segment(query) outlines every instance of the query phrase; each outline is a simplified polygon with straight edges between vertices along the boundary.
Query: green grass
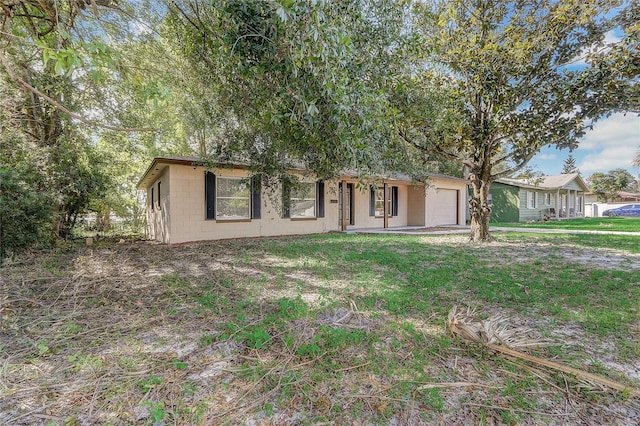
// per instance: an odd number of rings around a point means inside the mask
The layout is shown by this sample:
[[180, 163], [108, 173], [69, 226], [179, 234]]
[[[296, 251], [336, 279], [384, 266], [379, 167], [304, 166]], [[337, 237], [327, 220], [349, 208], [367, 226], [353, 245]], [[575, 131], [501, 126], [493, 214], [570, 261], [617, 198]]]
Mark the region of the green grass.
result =
[[[9, 421], [22, 414], [25, 422], [32, 420], [28, 410], [38, 413], [33, 401], [47, 400], [49, 415], [68, 425], [86, 418], [98, 423], [181, 424], [316, 423], [421, 424], [464, 422], [543, 423], [565, 407], [567, 388], [573, 409], [564, 420], [572, 424], [601, 411], [626, 416], [617, 404], [625, 397], [598, 393], [598, 402], [571, 377], [556, 377], [538, 370], [534, 375], [522, 365], [448, 334], [443, 325], [452, 306], [474, 307], [482, 317], [503, 315], [511, 326], [529, 326], [536, 336], [550, 340], [551, 345], [535, 354], [639, 387], [639, 381], [608, 365], [608, 360], [632, 366], [640, 364], [640, 348], [637, 337], [640, 320], [640, 269], [636, 268], [640, 246], [638, 236], [502, 233], [491, 244], [468, 244], [466, 236], [368, 235], [329, 234], [312, 236], [203, 243], [170, 248], [141, 244], [114, 244], [99, 248], [77, 247], [2, 269], [8, 303], [2, 304], [0, 354], [4, 359], [0, 397], [0, 418]], [[470, 383], [478, 385], [460, 389], [434, 386], [449, 383]], [[28, 407], [17, 415], [11, 409]], [[72, 383], [68, 389], [55, 383]]]
[[625, 218], [621, 217], [609, 218], [598, 217], [600, 218], [593, 218], [571, 219], [555, 221], [524, 223], [491, 223], [490, 227], [513, 227], [536, 228], [576, 230], [610, 231], [625, 232], [640, 232], [640, 218]]

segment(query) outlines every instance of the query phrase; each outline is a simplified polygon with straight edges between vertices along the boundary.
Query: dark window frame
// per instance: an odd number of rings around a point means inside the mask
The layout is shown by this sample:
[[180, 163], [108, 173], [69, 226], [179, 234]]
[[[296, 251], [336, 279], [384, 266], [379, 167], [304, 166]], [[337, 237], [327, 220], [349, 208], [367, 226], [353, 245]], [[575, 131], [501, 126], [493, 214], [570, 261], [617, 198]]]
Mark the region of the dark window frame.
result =
[[[221, 222], [248, 222], [255, 219], [261, 219], [261, 177], [257, 175], [250, 176], [250, 193], [249, 198], [250, 206], [249, 210], [250, 216], [245, 219], [220, 219]], [[216, 216], [217, 182], [217, 178], [235, 178], [231, 177], [218, 176], [211, 171], [205, 171], [205, 220], [218, 220]]]

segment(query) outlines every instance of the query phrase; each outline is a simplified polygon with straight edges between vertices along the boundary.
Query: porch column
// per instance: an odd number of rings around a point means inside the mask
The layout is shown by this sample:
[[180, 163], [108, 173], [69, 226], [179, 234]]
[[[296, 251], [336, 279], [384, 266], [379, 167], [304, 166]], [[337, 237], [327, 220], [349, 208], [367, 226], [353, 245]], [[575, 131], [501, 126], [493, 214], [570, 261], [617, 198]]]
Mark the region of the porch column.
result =
[[347, 183], [344, 179], [341, 184], [342, 184], [341, 202], [342, 208], [340, 221], [341, 225], [341, 229], [344, 233], [347, 231], [348, 219], [347, 210], [348, 198]]
[[571, 205], [572, 191], [570, 190], [568, 190], [568, 196], [569, 200], [568, 201], [569, 213], [569, 217], [575, 217], [575, 194], [575, 190], [573, 193], [573, 205], [574, 203], [573, 211], [573, 215], [571, 215]]
[[387, 200], [389, 199], [389, 189], [387, 183], [384, 183], [383, 186], [384, 190], [383, 201], [383, 206], [384, 222], [383, 226], [385, 229], [388, 228], [388, 204]]

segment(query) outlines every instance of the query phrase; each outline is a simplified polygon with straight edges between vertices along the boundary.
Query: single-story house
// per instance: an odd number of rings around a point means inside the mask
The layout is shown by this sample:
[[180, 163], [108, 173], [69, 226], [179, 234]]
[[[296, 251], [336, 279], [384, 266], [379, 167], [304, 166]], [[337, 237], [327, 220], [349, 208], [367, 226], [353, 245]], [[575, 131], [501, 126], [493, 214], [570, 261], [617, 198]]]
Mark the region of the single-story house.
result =
[[167, 244], [206, 240], [319, 233], [358, 229], [412, 226], [433, 226], [465, 224], [467, 183], [464, 179], [441, 175], [432, 175], [427, 185], [417, 184], [407, 177], [397, 176], [381, 177], [363, 184], [356, 176], [344, 175], [333, 181], [317, 181], [307, 170], [291, 170], [289, 175], [299, 182], [295, 185], [278, 183], [279, 188], [264, 188], [244, 165], [223, 165], [211, 168], [204, 167], [197, 157], [159, 157], [154, 159], [138, 183], [138, 189], [146, 191], [148, 231], [149, 238]]
[[546, 176], [536, 183], [523, 180], [506, 178], [499, 179], [492, 183], [489, 196], [489, 203], [492, 209], [491, 222], [523, 222], [541, 220], [546, 218], [553, 219], [576, 218], [585, 216], [585, 195], [589, 190], [588, 186], [578, 173]]

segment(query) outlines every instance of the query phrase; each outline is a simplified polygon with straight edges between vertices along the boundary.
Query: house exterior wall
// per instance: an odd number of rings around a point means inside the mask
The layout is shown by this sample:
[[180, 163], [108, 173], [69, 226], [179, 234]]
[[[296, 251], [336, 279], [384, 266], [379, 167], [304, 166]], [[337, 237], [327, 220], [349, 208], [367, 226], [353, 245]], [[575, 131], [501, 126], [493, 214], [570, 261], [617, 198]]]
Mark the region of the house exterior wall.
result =
[[[426, 190], [425, 201], [425, 226], [430, 227], [451, 224], [464, 225], [466, 222], [467, 198], [467, 185], [465, 181], [457, 180], [452, 180], [440, 178], [432, 178]], [[452, 213], [453, 218], [452, 223], [439, 223], [439, 215], [436, 211], [438, 207], [439, 199], [438, 194], [440, 190], [448, 191], [446, 190], [456, 191], [456, 200], [455, 205], [451, 207], [455, 209]]]
[[[167, 166], [147, 190], [147, 230], [148, 234], [151, 239], [165, 243], [170, 243], [171, 213], [171, 177], [170, 170]], [[158, 185], [160, 182], [160, 197], [158, 197]]]
[[[260, 218], [225, 220], [223, 215], [215, 219], [207, 219], [206, 168], [195, 164], [154, 162], [143, 178], [147, 194], [148, 237], [166, 244], [222, 239], [321, 233], [341, 230], [339, 218], [339, 199], [338, 182], [353, 183], [352, 205], [354, 229], [381, 228], [385, 227], [385, 218], [370, 215], [371, 193], [369, 185], [358, 185], [357, 179], [324, 182], [324, 216], [305, 219], [283, 217], [282, 187], [262, 188], [260, 196]], [[429, 187], [415, 186], [405, 180], [386, 180], [387, 187], [397, 187], [397, 215], [387, 217], [387, 227], [418, 226], [435, 226], [443, 223], [433, 223], [432, 213], [437, 207], [438, 191], [455, 194], [454, 200], [448, 199], [453, 208], [450, 217], [440, 204], [440, 215], [447, 217], [447, 224], [465, 224], [467, 182], [454, 178], [432, 178]], [[216, 194], [221, 178], [250, 178], [250, 171], [240, 167], [222, 167], [209, 170], [215, 174]], [[316, 183], [310, 175], [300, 172], [292, 172], [304, 181]], [[241, 213], [236, 214], [223, 209], [227, 218], [245, 216]], [[235, 199], [219, 198], [229, 209]], [[158, 198], [158, 182], [161, 186], [160, 198]], [[153, 190], [154, 206], [150, 205]], [[209, 205], [210, 218], [213, 211]]]
[[[234, 238], [319, 233], [337, 230], [338, 205], [327, 201], [338, 192], [333, 183], [325, 183], [325, 214], [323, 218], [306, 219], [282, 218], [280, 188], [273, 188], [274, 196], [262, 191], [261, 198], [261, 218], [236, 221], [206, 219], [205, 206], [205, 169], [201, 167], [194, 168], [189, 166], [171, 165], [172, 201], [170, 237], [168, 243], [174, 244], [182, 242]], [[240, 169], [231, 169], [224, 168], [213, 170], [217, 177], [248, 177], [247, 171]]]
[[[519, 195], [519, 222], [535, 221], [543, 219], [544, 215], [548, 213], [549, 207], [544, 205], [544, 192], [537, 190], [520, 188]], [[529, 207], [529, 193], [535, 193], [535, 207]]]
[[416, 187], [412, 186], [407, 188], [408, 195], [407, 216], [407, 226], [425, 226], [426, 196], [426, 192], [423, 186]]
[[491, 185], [490, 192], [492, 199], [492, 210], [490, 220], [492, 222], [518, 222], [520, 217], [520, 193], [519, 188], [516, 187], [495, 182]]
[[[384, 228], [384, 217], [371, 216], [370, 211], [370, 200], [371, 194], [368, 184], [362, 187], [354, 189], [354, 202], [352, 206], [354, 217], [354, 228]], [[398, 216], [388, 216], [388, 227], [407, 226], [407, 218], [408, 190], [409, 186], [404, 182], [388, 182], [389, 187], [395, 186], [398, 187]], [[336, 212], [336, 222], [338, 216]], [[378, 185], [382, 185], [380, 182]]]

